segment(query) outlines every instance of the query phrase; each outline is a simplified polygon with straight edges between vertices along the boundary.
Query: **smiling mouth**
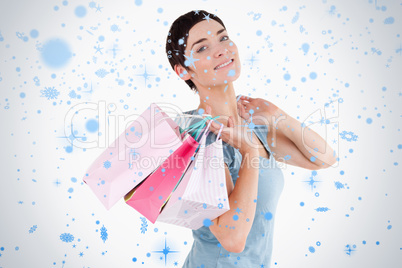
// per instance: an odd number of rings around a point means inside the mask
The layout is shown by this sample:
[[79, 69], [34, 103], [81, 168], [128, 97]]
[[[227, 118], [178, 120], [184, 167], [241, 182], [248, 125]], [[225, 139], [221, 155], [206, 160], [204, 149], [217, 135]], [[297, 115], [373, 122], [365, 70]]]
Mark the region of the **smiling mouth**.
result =
[[214, 70], [217, 70], [225, 67], [233, 62], [233, 59], [231, 59], [231, 60], [227, 62], [217, 66], [217, 67], [214, 68]]

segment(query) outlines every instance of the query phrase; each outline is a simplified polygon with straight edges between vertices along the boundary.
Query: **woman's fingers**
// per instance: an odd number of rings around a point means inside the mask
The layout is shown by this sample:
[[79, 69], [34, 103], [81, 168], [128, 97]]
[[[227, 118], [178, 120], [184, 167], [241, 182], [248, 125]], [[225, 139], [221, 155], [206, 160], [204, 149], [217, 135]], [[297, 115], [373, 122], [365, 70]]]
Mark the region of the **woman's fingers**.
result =
[[220, 125], [212, 120], [207, 120], [206, 124], [207, 122], [207, 124], [211, 123], [210, 125], [210, 129], [211, 131], [215, 131], [215, 130], [220, 128]]
[[232, 116], [230, 116], [228, 120], [227, 126], [230, 128], [233, 128], [234, 126], [234, 121]]
[[244, 105], [240, 103], [238, 103], [238, 107], [240, 116], [244, 119], [247, 120], [249, 119], [250, 115], [248, 112], [246, 112]]
[[239, 103], [244, 106], [248, 106], [252, 105], [249, 101], [245, 100], [240, 100]]
[[208, 104], [206, 108], [206, 113], [211, 115], [212, 113], [212, 109]]
[[242, 110], [244, 114], [243, 118], [247, 120], [250, 118], [251, 114], [249, 113], [250, 109], [256, 110], [255, 105], [254, 105], [248, 102], [242, 101], [243, 102], [239, 103], [242, 107], [239, 109], [243, 109]]
[[240, 98], [240, 100], [251, 100], [249, 101], [254, 100], [254, 98], [246, 96], [243, 96], [243, 94]]
[[238, 115], [239, 113], [240, 117], [244, 118], [245, 114], [246, 114], [245, 111], [244, 107], [241, 103], [237, 103]]

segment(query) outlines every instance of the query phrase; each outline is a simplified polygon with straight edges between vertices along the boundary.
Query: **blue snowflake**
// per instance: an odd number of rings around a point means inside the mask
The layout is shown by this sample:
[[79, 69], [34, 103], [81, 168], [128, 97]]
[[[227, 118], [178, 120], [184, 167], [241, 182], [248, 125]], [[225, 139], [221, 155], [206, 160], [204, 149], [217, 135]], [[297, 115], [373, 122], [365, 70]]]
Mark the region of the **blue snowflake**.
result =
[[[179, 253], [179, 251], [172, 251], [167, 245], [166, 236], [165, 238], [165, 245], [163, 249], [162, 250], [154, 251], [152, 252], [156, 253], [160, 253], [164, 254], [165, 258], [165, 265], [166, 267], [166, 263], [168, 254], [173, 253]], [[162, 260], [163, 258], [161, 257], [160, 259]]]
[[110, 73], [108, 72], [104, 69], [103, 68], [98, 70], [94, 73], [98, 76], [98, 77], [103, 78], [108, 74]]
[[97, 46], [94, 46], [95, 51], [96, 49], [95, 54], [98, 52], [102, 55], [103, 55], [102, 50], [104, 48], [100, 47], [99, 43]]
[[30, 228], [29, 233], [33, 233], [35, 230], [36, 232], [37, 226], [38, 225], [34, 225]]
[[191, 50], [190, 53], [190, 57], [189, 57], [185, 55], [183, 55], [186, 59], [184, 63], [186, 67], [193, 66], [194, 68], [195, 70], [196, 68], [194, 63], [200, 59], [195, 59], [193, 56], [193, 52], [195, 51]]
[[347, 252], [345, 253], [350, 256], [354, 250], [355, 252], [356, 250], [356, 245], [350, 246], [348, 243], [345, 247], [347, 248], [343, 251]]
[[[130, 154], [129, 152], [130, 160], [131, 162], [136, 160], [140, 157], [140, 153], [136, 152], [135, 149], [130, 149]], [[132, 127], [132, 131], [134, 130]]]
[[34, 83], [35, 81], [35, 86], [40, 86], [40, 81], [38, 77], [36, 75], [33, 79]]
[[45, 97], [49, 100], [50, 99], [57, 99], [57, 96], [61, 93], [58, 91], [53, 87], [45, 87], [45, 90], [40, 90], [41, 94], [42, 94], [41, 97]]
[[315, 209], [317, 212], [326, 212], [331, 209], [328, 209], [330, 208], [325, 207], [319, 207]]
[[342, 189], [344, 189], [344, 184], [338, 181], [339, 182], [335, 182], [335, 186], [337, 190]]
[[296, 12], [296, 14], [292, 19], [291, 23], [293, 24], [297, 22], [299, 18], [299, 12]]
[[100, 228], [101, 234], [101, 239], [103, 240], [104, 244], [105, 242], [108, 238], [108, 235], [107, 230], [103, 225], [101, 229]]
[[253, 19], [255, 21], [259, 20], [261, 17], [261, 13], [255, 13]]
[[315, 181], [314, 178], [317, 174], [317, 171], [313, 170], [312, 172], [312, 176], [308, 179], [311, 179], [307, 181], [303, 181], [305, 182], [309, 183], [307, 184], [311, 186], [311, 190], [312, 192], [315, 187], [316, 189], [316, 187], [315, 183], [320, 182], [322, 181]]
[[104, 162], [103, 165], [104, 168], [109, 169], [111, 166], [111, 162], [107, 160], [107, 161]]
[[60, 240], [67, 243], [74, 241], [74, 236], [72, 234], [68, 233], [64, 233], [60, 235]]
[[345, 140], [347, 140], [349, 142], [353, 141], [357, 141], [358, 136], [356, 135], [352, 132], [350, 132], [344, 131], [340, 133], [340, 137]]
[[336, 8], [333, 4], [330, 8], [331, 9], [327, 12], [331, 15], [335, 15], [337, 11], [336, 12]]
[[371, 48], [372, 54], [376, 53], [377, 55], [381, 55], [382, 53], [379, 49], [373, 48]]
[[141, 233], [145, 234], [146, 230], [147, 232], [147, 228], [148, 226], [147, 221], [145, 217], [140, 217], [141, 221], [142, 221], [141, 226]]
[[218, 206], [219, 209], [222, 209], [223, 208], [223, 204], [221, 203], [219, 203]]
[[110, 28], [111, 31], [114, 32], [120, 31], [119, 26], [115, 24], [113, 24]]
[[212, 18], [208, 17], [212, 14], [205, 15], [203, 12], [204, 18], [203, 19], [207, 20], [208, 23]]
[[73, 90], [69, 92], [68, 96], [71, 98], [76, 98], [77, 96], [76, 92]]

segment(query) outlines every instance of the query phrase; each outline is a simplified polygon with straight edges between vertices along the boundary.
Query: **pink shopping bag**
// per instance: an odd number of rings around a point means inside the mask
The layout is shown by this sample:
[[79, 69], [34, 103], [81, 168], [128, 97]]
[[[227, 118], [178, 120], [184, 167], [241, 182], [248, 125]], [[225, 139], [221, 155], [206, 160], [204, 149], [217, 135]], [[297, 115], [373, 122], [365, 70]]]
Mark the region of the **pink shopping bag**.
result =
[[205, 219], [213, 220], [230, 209], [228, 199], [226, 180], [224, 165], [222, 141], [219, 133], [215, 142], [205, 147], [206, 135], [200, 140], [200, 148], [194, 160], [180, 183], [163, 209], [157, 220], [163, 222], [190, 228], [195, 230], [203, 226]]
[[183, 144], [183, 136], [180, 132], [179, 126], [165, 113], [156, 104], [152, 103], [136, 120], [131, 123], [121, 135], [95, 160], [88, 170], [83, 180], [92, 190], [105, 207], [109, 210], [120, 199], [149, 175], [170, 155]]
[[[160, 213], [162, 207], [168, 200], [187, 169], [192, 159], [194, 159], [195, 152], [199, 144], [192, 136], [188, 135], [186, 139], [180, 147], [152, 174], [140, 185], [125, 196], [126, 203], [135, 209], [153, 223], [155, 222]], [[202, 133], [201, 140], [209, 128], [209, 124]]]

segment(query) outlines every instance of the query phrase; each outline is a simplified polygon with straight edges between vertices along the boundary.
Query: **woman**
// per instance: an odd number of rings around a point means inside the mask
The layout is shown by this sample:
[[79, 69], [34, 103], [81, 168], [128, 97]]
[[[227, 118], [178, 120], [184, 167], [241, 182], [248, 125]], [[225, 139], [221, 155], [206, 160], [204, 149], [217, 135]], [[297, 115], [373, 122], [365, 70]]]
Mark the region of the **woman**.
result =
[[[192, 114], [201, 114], [205, 111], [213, 117], [220, 115], [218, 122], [213, 122], [209, 129], [216, 135], [221, 127], [219, 123], [224, 124], [221, 137], [225, 144], [224, 149], [225, 168], [230, 210], [213, 220], [211, 225], [193, 231], [194, 243], [183, 267], [270, 267], [276, 206], [283, 187], [283, 173], [276, 165], [277, 161], [286, 156], [286, 163], [309, 169], [325, 168], [336, 162], [335, 154], [322, 138], [313, 131], [308, 131], [303, 143], [301, 139], [301, 124], [269, 101], [245, 97], [240, 97], [237, 102], [233, 83], [240, 75], [241, 66], [237, 47], [229, 37], [223, 22], [216, 16], [203, 10], [189, 12], [179, 17], [171, 26], [166, 43], [166, 50], [170, 64], [174, 70], [200, 97], [198, 109], [186, 112]], [[325, 154], [317, 152], [312, 148], [317, 148]], [[271, 148], [267, 143], [271, 141]], [[248, 126], [243, 119], [247, 120]]]

